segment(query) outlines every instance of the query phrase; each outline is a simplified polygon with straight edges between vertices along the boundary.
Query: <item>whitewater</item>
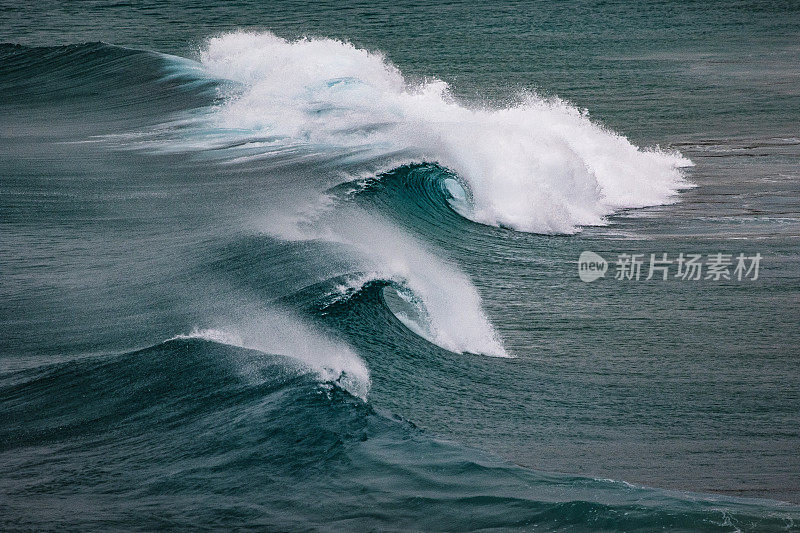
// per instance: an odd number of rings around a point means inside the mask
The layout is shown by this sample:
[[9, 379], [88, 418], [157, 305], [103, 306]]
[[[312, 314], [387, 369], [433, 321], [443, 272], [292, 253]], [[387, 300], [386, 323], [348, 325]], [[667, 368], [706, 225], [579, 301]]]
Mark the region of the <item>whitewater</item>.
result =
[[590, 121], [588, 113], [556, 98], [544, 99], [532, 94], [520, 95], [518, 104], [506, 108], [472, 107], [455, 100], [447, 84], [434, 78], [413, 85], [380, 53], [357, 48], [349, 43], [315, 37], [291, 41], [269, 33], [238, 32], [211, 38], [199, 53], [201, 67], [209, 76], [234, 82], [223, 104], [207, 118], [204, 143], [196, 147], [224, 146], [231, 141], [260, 143], [261, 157], [301, 147], [309, 153], [319, 150], [334, 154], [352, 164], [354, 160], [391, 167], [416, 161], [435, 162], [454, 171], [471, 191], [473, 203], [469, 218], [477, 222], [537, 233], [574, 233], [582, 226], [604, 224], [607, 216], [621, 209], [671, 203], [678, 191], [689, 186], [680, 170], [693, 164], [676, 151], [637, 148], [624, 137]]

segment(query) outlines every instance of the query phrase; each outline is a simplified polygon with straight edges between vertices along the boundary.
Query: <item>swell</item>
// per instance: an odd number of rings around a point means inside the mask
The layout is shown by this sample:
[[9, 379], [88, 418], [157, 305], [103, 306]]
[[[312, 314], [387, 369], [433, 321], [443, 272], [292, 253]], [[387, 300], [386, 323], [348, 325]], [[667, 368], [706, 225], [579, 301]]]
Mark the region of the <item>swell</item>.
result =
[[545, 473], [524, 469], [458, 445], [433, 438], [404, 420], [382, 413], [339, 388], [322, 384], [292, 359], [195, 338], [171, 340], [134, 353], [77, 360], [0, 375], [0, 387], [9, 416], [0, 428], [0, 472], [3, 476], [2, 525], [5, 529], [21, 526], [89, 528], [122, 526], [130, 516], [140, 516], [140, 527], [257, 525], [291, 530], [312, 527], [341, 529], [434, 530], [541, 527], [604, 530], [792, 530], [800, 510], [780, 503], [655, 490], [612, 481]]
[[[0, 44], [0, 87], [5, 95], [2, 104], [7, 124], [14, 123], [17, 129], [5, 131], [5, 136], [36, 133], [52, 136], [56, 133], [83, 140], [89, 135], [117, 133], [161, 124], [173, 114], [212, 105], [217, 97], [215, 82], [197, 74], [194, 63], [179, 57], [115, 46], [98, 42], [48, 47], [33, 47], [11, 44]], [[44, 121], [55, 132], [22, 123]], [[58, 112], [31, 116], [31, 110], [44, 110], [57, 107]], [[12, 120], [24, 112], [26, 121]]]

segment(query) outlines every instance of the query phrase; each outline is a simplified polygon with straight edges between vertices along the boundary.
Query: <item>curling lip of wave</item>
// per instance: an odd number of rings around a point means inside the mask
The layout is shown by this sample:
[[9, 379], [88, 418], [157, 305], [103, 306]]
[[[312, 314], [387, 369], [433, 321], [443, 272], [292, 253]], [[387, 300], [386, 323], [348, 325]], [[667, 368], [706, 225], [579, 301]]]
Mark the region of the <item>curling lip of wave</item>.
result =
[[539, 233], [574, 233], [582, 225], [605, 225], [606, 217], [619, 209], [643, 207], [671, 202], [680, 189], [692, 186], [683, 178], [682, 168], [693, 164], [677, 152], [639, 149], [623, 137], [591, 122], [587, 114], [557, 99], [545, 100], [529, 94], [517, 105], [502, 109], [473, 109], [454, 101], [445, 82], [433, 80], [414, 87], [405, 81], [401, 72], [379, 53], [361, 50], [351, 44], [329, 39], [284, 40], [270, 33], [236, 33], [210, 38], [199, 58], [208, 76], [235, 82], [239, 86], [229, 91], [227, 101], [208, 116], [201, 144], [229, 139], [268, 138], [262, 149], [268, 152], [306, 145], [336, 153], [362, 158], [365, 163], [406, 154], [409, 161], [434, 161], [452, 170], [468, 184], [474, 202], [468, 216], [476, 222]]
[[361, 288], [368, 281], [381, 280], [390, 281], [406, 288], [414, 295], [424, 313], [430, 333], [428, 340], [443, 348], [456, 353], [471, 353], [501, 357], [509, 357], [498, 336], [481, 307], [481, 297], [469, 278], [460, 269], [431, 252], [422, 242], [380, 216], [355, 207], [342, 205], [335, 209], [323, 210], [317, 213], [314, 222], [301, 226], [277, 224], [271, 217], [260, 230], [284, 240], [322, 240], [338, 243], [350, 249], [353, 257], [357, 257], [368, 274], [349, 280], [349, 286], [337, 287], [339, 295]]

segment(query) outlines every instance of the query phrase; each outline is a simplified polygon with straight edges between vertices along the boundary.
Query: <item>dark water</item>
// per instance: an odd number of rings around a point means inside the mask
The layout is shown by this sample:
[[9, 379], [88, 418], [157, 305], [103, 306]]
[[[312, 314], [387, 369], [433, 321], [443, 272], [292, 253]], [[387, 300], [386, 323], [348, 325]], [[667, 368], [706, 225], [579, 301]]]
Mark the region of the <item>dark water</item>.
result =
[[[365, 4], [250, 3], [0, 3], [0, 8], [0, 257], [0, 528], [82, 529], [233, 528], [360, 530], [574, 529], [579, 530], [793, 530], [800, 518], [800, 319], [800, 137], [800, 4], [738, 2], [621, 4]], [[758, 280], [615, 280], [613, 260], [621, 253], [716, 254], [763, 255]], [[612, 260], [606, 279], [584, 284], [575, 263], [585, 249]]]

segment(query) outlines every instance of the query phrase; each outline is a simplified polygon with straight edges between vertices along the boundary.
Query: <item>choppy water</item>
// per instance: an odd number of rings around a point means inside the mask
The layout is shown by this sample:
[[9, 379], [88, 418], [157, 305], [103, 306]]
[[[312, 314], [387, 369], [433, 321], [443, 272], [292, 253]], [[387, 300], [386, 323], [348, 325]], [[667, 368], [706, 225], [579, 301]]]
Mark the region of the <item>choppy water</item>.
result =
[[[795, 3], [764, 6], [735, 2], [529, 6], [525, 4], [335, 5], [180, 2], [171, 5], [99, 2], [0, 6], [0, 155], [0, 492], [0, 528], [97, 529], [211, 528], [445, 530], [559, 528], [583, 530], [780, 530], [796, 528], [800, 513], [800, 382], [797, 369], [800, 291], [799, 61], [800, 7]], [[579, 281], [576, 260], [587, 249], [612, 260], [620, 253], [762, 254], [759, 280], [617, 280]]]

